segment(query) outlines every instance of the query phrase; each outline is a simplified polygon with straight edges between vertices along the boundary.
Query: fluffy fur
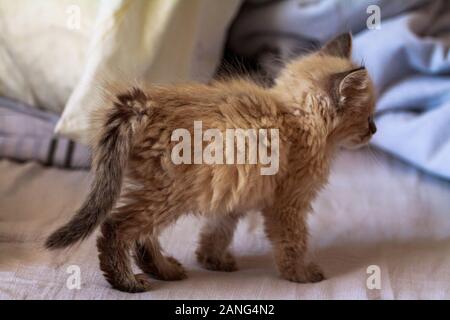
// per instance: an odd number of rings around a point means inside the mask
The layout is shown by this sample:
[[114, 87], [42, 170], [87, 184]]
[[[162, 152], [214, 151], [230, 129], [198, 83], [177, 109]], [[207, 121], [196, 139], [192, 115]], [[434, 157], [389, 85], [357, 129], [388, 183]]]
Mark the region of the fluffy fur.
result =
[[[209, 270], [236, 271], [236, 263], [228, 248], [239, 218], [249, 210], [259, 209], [264, 217], [266, 234], [273, 244], [274, 256], [282, 277], [295, 282], [320, 282], [324, 277], [318, 266], [306, 260], [308, 233], [306, 218], [311, 209], [310, 204], [327, 180], [332, 157], [339, 146], [354, 147], [366, 144], [376, 129], [372, 121], [375, 100], [370, 78], [365, 69], [351, 63], [351, 35], [345, 34], [332, 41], [319, 51], [288, 63], [272, 88], [264, 88], [250, 81], [242, 79], [215, 82], [209, 85], [195, 84], [191, 85], [136, 87], [120, 93], [102, 113], [101, 128], [94, 145], [94, 158], [95, 177], [90, 194], [73, 219], [49, 237], [45, 245], [51, 249], [66, 247], [85, 238], [100, 224], [102, 233], [98, 240], [100, 267], [109, 283], [115, 288], [129, 292], [149, 291], [151, 284], [148, 275], [163, 280], [178, 280], [186, 277], [186, 272], [177, 260], [163, 255], [157, 237], [163, 229], [189, 211], [207, 216], [208, 221], [202, 231], [196, 254], [199, 262]], [[278, 128], [280, 137], [278, 174], [264, 176], [260, 174], [260, 164], [212, 165], [175, 165], [171, 160], [171, 151], [174, 144], [170, 138], [174, 129], [183, 128], [193, 131], [193, 122], [202, 120], [204, 129], [217, 128], [223, 131], [227, 128]], [[144, 274], [133, 275], [130, 259], [130, 251], [134, 252], [133, 257]], [[115, 207], [120, 196], [121, 204]], [[121, 185], [125, 178], [129, 183]]]

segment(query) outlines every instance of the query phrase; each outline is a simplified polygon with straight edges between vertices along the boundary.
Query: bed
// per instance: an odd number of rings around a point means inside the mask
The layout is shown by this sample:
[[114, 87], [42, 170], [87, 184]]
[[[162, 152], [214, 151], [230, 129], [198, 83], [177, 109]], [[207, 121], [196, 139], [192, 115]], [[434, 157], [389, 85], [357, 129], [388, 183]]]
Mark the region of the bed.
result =
[[[91, 179], [89, 172], [84, 170], [67, 170], [45, 167], [34, 162], [20, 163], [0, 159], [0, 299], [325, 299], [448, 299], [450, 295], [450, 183], [427, 175], [377, 150], [366, 149], [359, 151], [342, 151], [334, 163], [330, 182], [314, 204], [315, 213], [310, 217], [311, 235], [311, 257], [323, 267], [327, 277], [325, 281], [314, 284], [299, 284], [286, 281], [278, 276], [271, 255], [269, 242], [265, 238], [259, 215], [250, 215], [240, 223], [232, 247], [239, 265], [239, 271], [231, 273], [213, 272], [202, 269], [195, 260], [194, 253], [201, 219], [193, 217], [183, 218], [163, 234], [162, 243], [166, 252], [178, 258], [188, 270], [188, 279], [175, 282], [154, 281], [154, 290], [145, 293], [131, 294], [113, 290], [104, 279], [99, 269], [94, 236], [84, 243], [67, 251], [50, 253], [41, 248], [45, 235], [68, 218], [83, 199]], [[73, 288], [68, 282], [73, 270], [73, 266], [80, 267], [80, 289]], [[380, 270], [380, 290], [369, 284], [374, 266]]]
[[[0, 99], [0, 299], [386, 299], [450, 299], [450, 107], [449, 2], [442, 0], [420, 0], [408, 1], [366, 0], [344, 5], [342, 1], [292, 1], [248, 0], [218, 1], [197, 0], [187, 5], [185, 1], [136, 1], [121, 0], [97, 3], [85, 0], [63, 1], [49, 1], [45, 7], [30, 0], [1, 3], [3, 33], [0, 43]], [[87, 169], [91, 165], [89, 152], [82, 142], [87, 128], [86, 116], [96, 103], [94, 88], [101, 87], [97, 78], [140, 79], [156, 82], [188, 80], [207, 81], [215, 74], [224, 48], [241, 58], [252, 59], [270, 76], [274, 58], [288, 58], [287, 54], [301, 54], [350, 29], [354, 32], [354, 61], [363, 61], [373, 77], [379, 95], [376, 117], [378, 131], [370, 148], [341, 152], [334, 163], [329, 185], [320, 193], [309, 221], [311, 229], [311, 257], [324, 269], [327, 279], [317, 284], [297, 284], [280, 279], [271, 256], [270, 244], [263, 233], [261, 217], [256, 213], [241, 221], [232, 247], [240, 270], [229, 274], [201, 269], [194, 256], [201, 218], [184, 217], [162, 235], [162, 243], [166, 252], [180, 260], [188, 271], [188, 279], [177, 282], [155, 281], [151, 292], [131, 294], [113, 290], [99, 271], [94, 235], [79, 246], [60, 252], [48, 252], [41, 247], [46, 236], [70, 217], [86, 195], [92, 177]], [[382, 26], [367, 30], [368, 5], [382, 8]], [[67, 17], [76, 18], [77, 9], [84, 14], [81, 28], [68, 27]], [[4, 97], [20, 101], [23, 106], [8, 102]], [[79, 271], [80, 287], [72, 282]], [[44, 114], [37, 107], [55, 113]], [[54, 136], [54, 126], [62, 136]]]

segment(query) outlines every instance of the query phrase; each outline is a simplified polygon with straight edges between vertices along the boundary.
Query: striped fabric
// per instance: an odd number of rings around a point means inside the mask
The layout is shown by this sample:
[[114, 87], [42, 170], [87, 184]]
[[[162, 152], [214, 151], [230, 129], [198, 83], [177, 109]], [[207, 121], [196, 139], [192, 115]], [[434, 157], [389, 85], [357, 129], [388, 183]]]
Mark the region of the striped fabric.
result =
[[5, 98], [0, 97], [0, 158], [6, 158], [18, 161], [36, 161], [44, 165], [78, 169], [83, 168], [89, 168], [90, 164], [90, 153], [87, 147], [76, 143], [71, 140], [60, 137], [54, 136], [54, 128], [58, 120], [58, 116], [29, 106], [25, 104]]

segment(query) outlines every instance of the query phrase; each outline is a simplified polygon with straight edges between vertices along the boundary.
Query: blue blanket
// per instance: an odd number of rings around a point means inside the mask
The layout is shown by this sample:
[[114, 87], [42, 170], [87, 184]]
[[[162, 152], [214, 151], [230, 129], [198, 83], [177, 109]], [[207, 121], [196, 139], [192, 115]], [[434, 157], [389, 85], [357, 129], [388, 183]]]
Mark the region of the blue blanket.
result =
[[[232, 27], [230, 34], [229, 48], [239, 54], [258, 58], [261, 66], [271, 72], [265, 51], [276, 54], [278, 58], [288, 58], [292, 55], [299, 54], [323, 43], [339, 33], [352, 31], [354, 35], [354, 60], [363, 62], [372, 76], [377, 90], [378, 97], [376, 122], [379, 129], [373, 140], [373, 144], [409, 162], [426, 171], [450, 180], [450, 1], [442, 0], [387, 0], [353, 1], [349, 0], [303, 1], [294, 0], [280, 2], [266, 1], [255, 1], [245, 7]], [[370, 5], [377, 5], [381, 10], [381, 23], [378, 29], [368, 29], [367, 22], [375, 11], [368, 10]]]

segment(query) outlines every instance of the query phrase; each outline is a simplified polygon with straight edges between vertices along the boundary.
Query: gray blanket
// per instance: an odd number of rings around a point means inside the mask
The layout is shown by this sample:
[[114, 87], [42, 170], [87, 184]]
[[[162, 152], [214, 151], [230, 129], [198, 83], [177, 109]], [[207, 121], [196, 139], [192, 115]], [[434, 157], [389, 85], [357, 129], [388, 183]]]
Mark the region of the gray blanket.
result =
[[47, 112], [36, 109], [22, 103], [0, 97], [0, 158], [6, 158], [18, 161], [36, 161], [44, 165], [61, 167], [66, 168], [88, 168], [90, 164], [90, 155], [87, 147], [77, 144], [70, 140], [55, 136], [53, 132], [58, 118], [58, 116]]

